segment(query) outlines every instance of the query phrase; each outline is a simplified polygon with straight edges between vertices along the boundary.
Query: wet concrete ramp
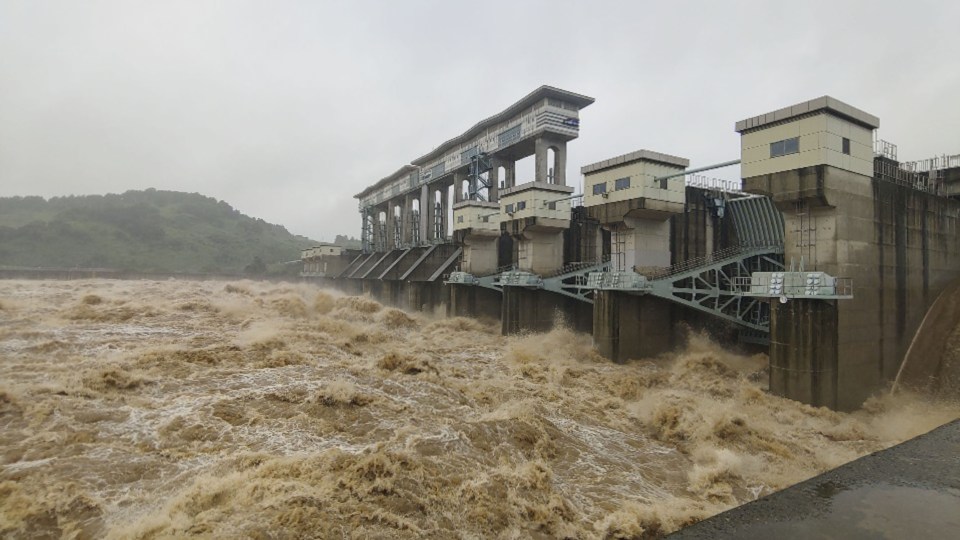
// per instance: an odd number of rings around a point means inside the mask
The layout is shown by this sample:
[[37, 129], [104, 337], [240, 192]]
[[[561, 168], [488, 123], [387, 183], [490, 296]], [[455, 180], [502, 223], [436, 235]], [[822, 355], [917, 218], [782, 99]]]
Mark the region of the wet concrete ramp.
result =
[[913, 339], [898, 373], [895, 387], [902, 387], [943, 396], [951, 396], [960, 397], [960, 278], [951, 283], [938, 297], [928, 311]]
[[956, 538], [960, 528], [960, 430], [959, 419], [889, 449], [869, 455], [779, 492], [720, 514], [670, 535], [670, 539], [703, 539], [726, 538], [749, 539], [796, 539], [819, 538], [829, 539], [918, 538]]

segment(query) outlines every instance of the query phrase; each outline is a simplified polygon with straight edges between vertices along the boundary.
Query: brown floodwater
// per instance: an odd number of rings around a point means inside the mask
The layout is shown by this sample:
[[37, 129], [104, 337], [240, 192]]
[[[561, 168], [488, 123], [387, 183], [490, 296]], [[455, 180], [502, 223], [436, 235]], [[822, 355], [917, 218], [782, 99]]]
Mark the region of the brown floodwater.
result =
[[318, 538], [423, 537], [446, 538], [628, 538], [661, 535], [924, 432], [960, 416], [960, 404], [907, 393], [873, 398], [857, 413], [845, 414], [806, 406], [766, 394], [766, 356], [738, 355], [694, 334], [682, 351], [660, 359], [615, 365], [592, 352], [590, 336], [559, 328], [549, 333], [503, 338], [494, 322], [405, 313], [376, 302], [298, 283], [87, 280], [83, 281], [0, 281], [0, 536], [8, 538], [168, 538], [173, 537]]

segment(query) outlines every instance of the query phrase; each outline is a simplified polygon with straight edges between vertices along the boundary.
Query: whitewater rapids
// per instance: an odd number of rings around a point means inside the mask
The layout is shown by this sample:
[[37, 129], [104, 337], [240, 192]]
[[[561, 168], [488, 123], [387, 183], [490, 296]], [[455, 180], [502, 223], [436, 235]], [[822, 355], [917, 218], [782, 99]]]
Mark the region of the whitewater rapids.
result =
[[766, 394], [766, 357], [737, 355], [695, 335], [683, 351], [655, 360], [615, 365], [592, 352], [590, 336], [568, 330], [506, 338], [492, 322], [405, 313], [362, 297], [349, 297], [302, 283], [85, 280], [81, 281], [0, 281], [0, 536], [8, 538], [166, 538], [187, 536], [265, 538], [556, 538], [653, 538], [924, 432], [960, 416], [960, 405], [907, 393], [873, 399], [852, 415], [814, 408]]

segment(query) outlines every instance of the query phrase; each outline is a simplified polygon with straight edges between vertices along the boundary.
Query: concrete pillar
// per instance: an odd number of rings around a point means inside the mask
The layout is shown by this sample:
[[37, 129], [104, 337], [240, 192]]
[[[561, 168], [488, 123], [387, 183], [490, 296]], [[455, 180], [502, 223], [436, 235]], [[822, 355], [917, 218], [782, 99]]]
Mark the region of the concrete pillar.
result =
[[[541, 137], [535, 140], [535, 180], [538, 182], [547, 182], [558, 185], [566, 185], [565, 177], [566, 163], [566, 143], [562, 141], [558, 141], [545, 137]], [[552, 163], [548, 158], [549, 149], [554, 149], [554, 159]], [[550, 176], [552, 168], [552, 178]]]
[[538, 137], [535, 142], [535, 182], [546, 183], [548, 182], [548, 167], [547, 150], [550, 143], [542, 137]]
[[421, 186], [420, 203], [420, 239], [422, 243], [428, 243], [431, 237], [431, 230], [428, 226], [432, 215], [432, 192], [428, 184]]
[[672, 308], [668, 301], [650, 296], [633, 295], [616, 291], [596, 291], [594, 296], [593, 313], [593, 336], [594, 346], [601, 355], [619, 363], [632, 359], [648, 358], [670, 351], [673, 345]]
[[563, 232], [554, 230], [546, 231], [539, 231], [527, 229], [514, 240], [517, 247], [517, 265], [522, 270], [531, 272], [535, 274], [543, 275], [558, 269], [563, 266], [563, 259], [564, 243]]
[[405, 245], [411, 245], [413, 237], [411, 219], [412, 217], [412, 210], [413, 200], [417, 197], [412, 194], [408, 194], [403, 197], [403, 205], [401, 213], [402, 233], [401, 237], [402, 241]]
[[464, 200], [463, 191], [463, 186], [464, 182], [467, 178], [467, 173], [458, 171], [453, 174], [454, 203], [460, 202]]
[[548, 305], [542, 305], [540, 301], [543, 291], [526, 289], [521, 287], [504, 287], [502, 294], [501, 327], [502, 335], [511, 335], [527, 331], [536, 332], [544, 332], [550, 330], [556, 317], [556, 312]]
[[373, 251], [379, 251], [382, 239], [381, 237], [380, 224], [380, 215], [382, 208], [378, 206], [372, 209], [372, 231], [371, 238]]
[[566, 142], [554, 143], [556, 164], [550, 164], [548, 165], [554, 167], [554, 183], [558, 185], [567, 185], [565, 176], [567, 156]]
[[501, 303], [502, 295], [495, 291], [481, 287], [458, 285], [450, 285], [450, 316], [474, 317], [478, 318], [482, 317], [496, 319], [500, 317], [502, 308]]
[[422, 227], [425, 227], [421, 238], [427, 243], [431, 243], [435, 238], [434, 222], [436, 213], [436, 199], [435, 201], [437, 186], [432, 184], [427, 186], [427, 196], [426, 201], [421, 207], [421, 211]]
[[499, 163], [496, 161], [493, 162], [493, 167], [488, 174], [490, 186], [488, 192], [488, 200], [491, 202], [498, 202], [499, 182]]
[[823, 406], [836, 409], [838, 405], [837, 381], [838, 371], [838, 314], [836, 301], [792, 299], [783, 304], [775, 298], [771, 303], [770, 346], [769, 352], [770, 364], [770, 391], [774, 394], [815, 406]]
[[515, 187], [516, 183], [516, 162], [512, 160], [502, 162], [505, 172], [504, 184], [505, 188]]
[[487, 275], [495, 271], [498, 267], [498, 236], [472, 234], [463, 237], [463, 250], [462, 267], [463, 271], [476, 275]]
[[[441, 189], [441, 195], [439, 203], [436, 208], [435, 213], [439, 215], [439, 220], [442, 224], [441, 229], [436, 235], [437, 241], [445, 241], [447, 233], [447, 219], [450, 201], [450, 190], [452, 189], [451, 182], [447, 180]], [[434, 219], [437, 219], [436, 214]]]
[[387, 236], [385, 246], [386, 244], [386, 250], [388, 251], [397, 247], [395, 240], [397, 227], [398, 223], [395, 215], [396, 211], [396, 199], [392, 199], [388, 202], [387, 209], [387, 213], [386, 217], [387, 221], [386, 232]]

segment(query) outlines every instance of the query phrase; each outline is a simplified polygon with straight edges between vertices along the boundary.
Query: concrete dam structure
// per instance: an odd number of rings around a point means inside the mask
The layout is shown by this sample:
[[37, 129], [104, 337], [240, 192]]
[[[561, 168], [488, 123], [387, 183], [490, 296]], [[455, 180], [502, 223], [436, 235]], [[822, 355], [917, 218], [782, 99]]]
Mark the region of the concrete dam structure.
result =
[[[687, 158], [644, 149], [581, 167], [584, 192], [576, 194], [567, 177], [567, 145], [580, 136], [579, 112], [594, 102], [593, 98], [546, 85], [358, 193], [362, 250], [337, 250], [325, 245], [304, 252], [304, 277], [403, 308], [500, 319], [504, 334], [547, 330], [560, 318], [577, 330], [592, 333], [597, 351], [614, 361], [652, 357], [678, 346], [683, 326], [708, 327], [725, 338], [768, 350], [771, 392], [816, 406], [850, 411], [893, 380], [925, 313], [947, 284], [960, 275], [960, 245], [957, 241], [960, 187], [960, 156], [946, 156], [918, 162], [898, 162], [895, 145], [874, 138], [879, 118], [827, 96], [736, 122], [741, 141], [740, 159], [692, 169]], [[740, 163], [742, 183], [705, 178], [696, 173]], [[518, 178], [517, 162], [532, 155], [535, 164], [533, 178]]]

